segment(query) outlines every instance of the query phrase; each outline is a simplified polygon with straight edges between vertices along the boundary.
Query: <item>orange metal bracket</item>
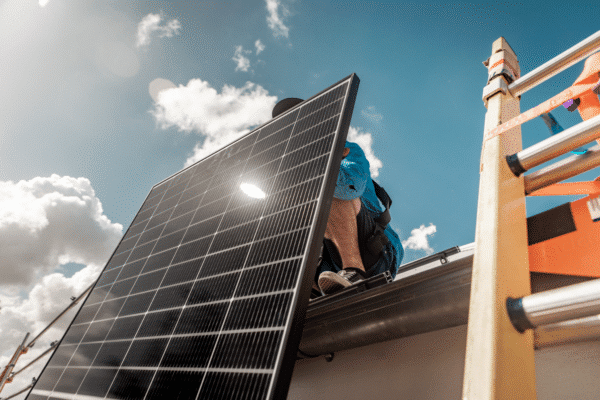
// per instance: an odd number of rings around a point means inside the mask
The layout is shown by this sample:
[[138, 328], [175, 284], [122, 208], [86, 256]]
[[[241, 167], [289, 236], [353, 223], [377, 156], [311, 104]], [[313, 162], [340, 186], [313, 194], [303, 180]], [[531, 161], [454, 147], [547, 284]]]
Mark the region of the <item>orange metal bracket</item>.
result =
[[[584, 65], [584, 69], [573, 85], [579, 85], [594, 84], [599, 82], [600, 70], [600, 53], [597, 53], [587, 59]], [[600, 102], [596, 93], [589, 91], [582, 94], [580, 97], [581, 102], [578, 108], [581, 117], [584, 121], [594, 117], [600, 114]], [[597, 142], [600, 143], [600, 138]]]

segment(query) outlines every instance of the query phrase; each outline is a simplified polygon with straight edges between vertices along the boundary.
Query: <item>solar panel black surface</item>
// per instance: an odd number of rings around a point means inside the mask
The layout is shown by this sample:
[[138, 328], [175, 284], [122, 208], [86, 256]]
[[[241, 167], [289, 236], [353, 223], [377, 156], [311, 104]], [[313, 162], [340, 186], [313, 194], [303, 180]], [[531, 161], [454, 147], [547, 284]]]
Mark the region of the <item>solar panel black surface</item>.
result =
[[358, 86], [358, 77], [353, 74], [199, 162], [156, 185], [151, 191], [72, 324], [29, 395], [29, 400], [106, 398], [115, 399], [281, 399], [286, 397], [304, 321], [304, 317]]

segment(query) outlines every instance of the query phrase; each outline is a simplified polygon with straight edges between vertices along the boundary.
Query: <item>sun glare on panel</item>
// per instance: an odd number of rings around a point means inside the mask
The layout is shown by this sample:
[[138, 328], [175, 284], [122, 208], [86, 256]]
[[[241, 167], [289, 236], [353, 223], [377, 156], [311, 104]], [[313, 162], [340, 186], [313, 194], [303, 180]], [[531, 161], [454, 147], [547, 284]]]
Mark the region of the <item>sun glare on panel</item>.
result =
[[49, 0], [39, 0], [39, 5], [40, 7], [44, 7], [48, 4]]
[[250, 197], [255, 198], [257, 198], [261, 199], [266, 197], [266, 195], [261, 189], [256, 186], [252, 184], [245, 183], [241, 183], [240, 187], [243, 192]]

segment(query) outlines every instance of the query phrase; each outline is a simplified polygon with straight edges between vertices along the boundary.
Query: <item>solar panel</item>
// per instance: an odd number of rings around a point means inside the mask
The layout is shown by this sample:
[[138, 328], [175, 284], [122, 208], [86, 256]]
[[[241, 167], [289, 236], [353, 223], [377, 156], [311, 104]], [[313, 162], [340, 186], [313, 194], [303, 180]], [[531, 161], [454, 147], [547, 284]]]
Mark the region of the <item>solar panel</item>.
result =
[[358, 76], [352, 74], [225, 147], [154, 186], [30, 393], [27, 399], [155, 399], [281, 399], [286, 397], [292, 374], [310, 292], [359, 82]]

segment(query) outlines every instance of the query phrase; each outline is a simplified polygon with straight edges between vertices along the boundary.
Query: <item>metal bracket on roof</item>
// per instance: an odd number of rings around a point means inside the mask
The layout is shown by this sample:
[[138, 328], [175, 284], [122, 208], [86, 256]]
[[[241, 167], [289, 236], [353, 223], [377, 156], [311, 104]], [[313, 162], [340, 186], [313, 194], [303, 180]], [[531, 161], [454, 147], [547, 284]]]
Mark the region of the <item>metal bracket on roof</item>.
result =
[[433, 262], [438, 261], [442, 264], [448, 263], [448, 257], [452, 255], [456, 254], [460, 252], [460, 248], [457, 246], [450, 248], [432, 255], [424, 257], [406, 264], [399, 266], [397, 273], [398, 273], [410, 270]]
[[[296, 359], [299, 360], [305, 358], [316, 358], [321, 356], [319, 355], [314, 355], [308, 354], [299, 349], [298, 350], [298, 351]], [[329, 353], [323, 354], [326, 361], [329, 362], [333, 361], [335, 354], [333, 352]]]

